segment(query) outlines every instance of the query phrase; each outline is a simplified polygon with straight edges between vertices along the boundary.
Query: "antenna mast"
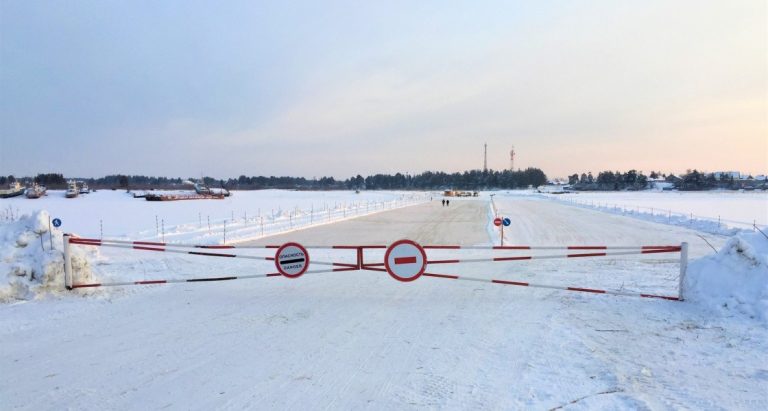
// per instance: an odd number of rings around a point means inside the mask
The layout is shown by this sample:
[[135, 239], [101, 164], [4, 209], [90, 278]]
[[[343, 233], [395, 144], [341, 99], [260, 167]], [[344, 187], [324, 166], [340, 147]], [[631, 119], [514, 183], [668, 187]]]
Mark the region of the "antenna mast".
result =
[[486, 172], [487, 172], [487, 143], [485, 143], [484, 146], [484, 162], [483, 171]]
[[514, 171], [514, 159], [516, 152], [515, 154], [514, 146], [512, 146], [512, 148], [510, 152], [510, 171]]

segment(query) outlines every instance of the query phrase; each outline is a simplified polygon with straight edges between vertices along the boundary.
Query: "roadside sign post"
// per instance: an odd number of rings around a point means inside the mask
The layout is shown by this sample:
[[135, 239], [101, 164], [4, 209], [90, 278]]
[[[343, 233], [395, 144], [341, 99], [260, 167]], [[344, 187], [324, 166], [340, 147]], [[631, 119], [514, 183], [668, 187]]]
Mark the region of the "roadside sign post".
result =
[[501, 227], [501, 244], [499, 245], [503, 246], [503, 222], [501, 218], [500, 217], [496, 217], [493, 221], [493, 224], [498, 227]]
[[511, 224], [511, 220], [509, 217], [505, 217], [502, 219], [501, 234], [501, 246], [505, 245], [504, 244], [504, 227], [510, 226]]

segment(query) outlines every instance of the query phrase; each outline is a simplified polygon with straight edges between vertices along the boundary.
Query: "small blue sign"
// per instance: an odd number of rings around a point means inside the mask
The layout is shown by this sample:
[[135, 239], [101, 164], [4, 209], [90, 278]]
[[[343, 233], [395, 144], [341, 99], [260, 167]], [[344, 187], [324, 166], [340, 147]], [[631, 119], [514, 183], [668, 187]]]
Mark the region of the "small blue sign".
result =
[[59, 227], [61, 226], [62, 222], [59, 218], [56, 218], [52, 220], [52, 222], [53, 226], [58, 228]]
[[502, 220], [504, 226], [510, 226], [511, 224], [511, 219], [507, 217], [503, 218], [503, 222]]

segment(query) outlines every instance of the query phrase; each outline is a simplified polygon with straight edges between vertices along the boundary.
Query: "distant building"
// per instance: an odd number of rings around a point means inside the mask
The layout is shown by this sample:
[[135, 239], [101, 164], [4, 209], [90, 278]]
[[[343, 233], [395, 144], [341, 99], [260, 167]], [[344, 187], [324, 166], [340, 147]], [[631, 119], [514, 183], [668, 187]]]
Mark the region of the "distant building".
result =
[[741, 178], [741, 173], [737, 171], [719, 171], [717, 172], [713, 172], [712, 174], [715, 178], [718, 181], [723, 179], [724, 178], [732, 178], [735, 180], [737, 180]]
[[647, 184], [648, 184], [648, 188], [653, 189], [662, 190], [666, 189], [670, 189], [674, 187], [674, 182], [668, 180], [660, 177], [655, 179], [648, 179]]

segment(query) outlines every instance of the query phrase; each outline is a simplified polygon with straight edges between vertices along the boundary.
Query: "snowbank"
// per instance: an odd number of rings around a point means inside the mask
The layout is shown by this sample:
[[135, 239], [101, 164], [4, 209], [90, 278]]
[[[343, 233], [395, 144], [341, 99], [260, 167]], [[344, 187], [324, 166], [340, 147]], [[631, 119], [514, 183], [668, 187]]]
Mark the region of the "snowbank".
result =
[[[54, 227], [53, 232], [49, 232], [49, 215], [47, 211], [36, 211], [28, 215], [24, 215], [14, 220], [0, 223], [0, 303], [21, 299], [31, 299], [46, 293], [64, 292], [63, 246], [62, 233]], [[90, 247], [73, 249], [72, 259], [73, 269], [77, 271], [79, 278], [91, 279], [90, 263], [98, 253], [97, 249]]]
[[730, 239], [718, 253], [692, 261], [689, 265], [685, 283], [685, 299], [723, 313], [741, 313], [768, 323], [768, 240], [760, 233], [740, 234]]

